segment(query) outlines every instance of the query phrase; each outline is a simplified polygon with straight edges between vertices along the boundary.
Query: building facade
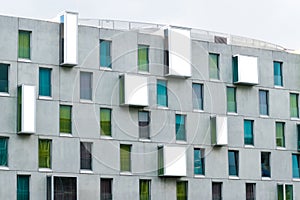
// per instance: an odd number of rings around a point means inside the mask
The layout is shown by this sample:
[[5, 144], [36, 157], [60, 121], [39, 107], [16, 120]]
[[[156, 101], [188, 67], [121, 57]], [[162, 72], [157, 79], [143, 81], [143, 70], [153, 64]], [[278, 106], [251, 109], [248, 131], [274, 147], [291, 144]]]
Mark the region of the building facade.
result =
[[48, 21], [5, 16], [0, 16], [0, 109], [0, 200], [14, 200], [105, 199], [124, 200], [188, 200], [205, 199], [221, 200], [243, 199], [250, 200], [295, 200], [300, 198], [300, 157], [299, 128], [300, 56], [278, 46], [264, 42], [230, 35], [180, 27], [106, 20], [78, 20], [78, 13], [66, 12], [55, 19]]

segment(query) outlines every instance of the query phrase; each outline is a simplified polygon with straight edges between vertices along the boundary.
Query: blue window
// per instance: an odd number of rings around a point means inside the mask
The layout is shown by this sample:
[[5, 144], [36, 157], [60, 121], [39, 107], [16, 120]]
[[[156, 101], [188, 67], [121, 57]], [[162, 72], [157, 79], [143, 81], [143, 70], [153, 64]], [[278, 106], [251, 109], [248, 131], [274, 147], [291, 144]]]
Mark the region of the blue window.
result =
[[269, 111], [268, 110], [268, 91], [263, 90], [259, 90], [259, 104], [260, 108], [259, 106], [260, 115], [268, 115]]
[[18, 175], [17, 178], [17, 200], [29, 200], [30, 198], [30, 193], [29, 180], [30, 176], [26, 175]]
[[270, 152], [261, 152], [261, 169], [262, 177], [271, 177], [271, 173], [270, 158]]
[[8, 138], [6, 138], [2, 137], [1, 139], [0, 137], [0, 166], [8, 166]]
[[39, 95], [42, 96], [51, 96], [51, 69], [49, 68], [39, 68]]
[[283, 86], [282, 75], [282, 62], [273, 61], [275, 62], [273, 62], [274, 68], [274, 85], [277, 86]]
[[203, 86], [202, 84], [194, 83], [192, 85], [193, 92], [192, 96], [193, 102], [193, 109], [199, 110], [203, 110]]
[[176, 114], [176, 140], [181, 140], [185, 141], [186, 139], [186, 135], [185, 131], [186, 133], [185, 126], [185, 116], [183, 115]]
[[204, 153], [204, 149], [195, 148], [194, 151], [194, 174], [197, 175], [204, 175], [205, 173], [205, 166]]
[[297, 154], [292, 154], [292, 158], [293, 174], [293, 178], [300, 178], [299, 167], [300, 165], [299, 164], [300, 158], [299, 160], [299, 155]]
[[8, 76], [9, 66], [8, 64], [4, 64], [0, 63], [0, 92], [8, 93]]
[[161, 80], [157, 80], [157, 105], [159, 106], [168, 107], [168, 102], [167, 85], [167, 81]]
[[244, 141], [245, 145], [254, 145], [253, 134], [253, 121], [251, 120], [244, 120]]
[[111, 41], [104, 40], [100, 40], [100, 66], [103, 67], [111, 68]]
[[229, 171], [229, 175], [232, 176], [238, 176], [239, 166], [239, 160], [238, 151], [228, 151], [228, 155]]
[[92, 73], [88, 72], [80, 72], [80, 99], [87, 100], [92, 100]]

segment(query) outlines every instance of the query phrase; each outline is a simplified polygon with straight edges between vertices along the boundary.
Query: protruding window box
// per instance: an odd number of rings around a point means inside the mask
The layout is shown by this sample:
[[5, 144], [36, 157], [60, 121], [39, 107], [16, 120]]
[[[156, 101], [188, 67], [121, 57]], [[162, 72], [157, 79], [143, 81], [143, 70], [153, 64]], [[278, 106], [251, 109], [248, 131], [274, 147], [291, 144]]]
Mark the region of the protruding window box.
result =
[[181, 28], [177, 27], [169, 27], [169, 28], [165, 30], [165, 75], [168, 76], [182, 77], [184, 78], [191, 77], [191, 42], [190, 29]]
[[175, 146], [165, 145], [163, 146], [159, 146], [158, 149], [158, 174], [159, 176], [182, 177], [187, 175], [187, 160], [186, 151], [187, 151], [186, 147], [180, 146]]
[[64, 12], [64, 14], [60, 16], [60, 25], [61, 23], [60, 30], [60, 65], [63, 66], [72, 67], [78, 64], [78, 13], [70, 12]]
[[32, 134], [36, 132], [36, 88], [35, 86], [27, 85], [21, 85], [19, 87], [18, 85], [18, 90], [17, 111], [17, 133], [20, 134]]
[[126, 105], [131, 106], [144, 107], [149, 105], [148, 100], [148, 81], [147, 77], [140, 76], [138, 75], [124, 74], [120, 76], [120, 86], [119, 84], [120, 90], [120, 105]]
[[259, 84], [258, 77], [258, 68], [257, 57], [248, 56], [240, 55], [234, 55], [233, 58], [233, 82], [234, 84], [247, 85], [255, 85]]
[[228, 134], [227, 121], [227, 117], [225, 116], [212, 116], [211, 119], [211, 137], [212, 145], [220, 146], [227, 145], [228, 143]]

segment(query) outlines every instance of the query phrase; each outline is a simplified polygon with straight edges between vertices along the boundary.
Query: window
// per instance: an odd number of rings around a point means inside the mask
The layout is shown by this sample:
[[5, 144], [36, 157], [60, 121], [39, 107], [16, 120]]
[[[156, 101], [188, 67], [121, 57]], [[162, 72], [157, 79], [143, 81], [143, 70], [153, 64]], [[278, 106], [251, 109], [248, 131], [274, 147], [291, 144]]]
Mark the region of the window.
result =
[[106, 178], [101, 178], [100, 184], [101, 186], [100, 190], [101, 194], [101, 200], [110, 200], [114, 199], [112, 197], [112, 181], [114, 180]]
[[72, 112], [72, 107], [67, 105], [60, 105], [60, 133], [67, 133], [71, 134], [72, 133], [71, 129], [72, 131], [72, 124], [71, 120]]
[[176, 189], [177, 193], [177, 200], [187, 200], [188, 198], [188, 182], [186, 181], [179, 181], [178, 180]]
[[104, 40], [100, 40], [100, 66], [103, 67], [111, 68], [111, 41]]
[[277, 194], [278, 200], [293, 200], [293, 185], [285, 184], [278, 184], [277, 187]]
[[18, 57], [24, 59], [30, 59], [30, 37], [31, 33], [32, 32], [28, 31], [19, 30], [19, 37], [18, 46], [19, 44], [18, 49], [19, 47], [18, 52]]
[[159, 106], [168, 107], [168, 102], [167, 85], [167, 81], [163, 80], [157, 80], [157, 105]]
[[285, 140], [284, 129], [285, 123], [283, 122], [276, 122], [276, 143], [277, 147], [285, 147]]
[[149, 113], [148, 111], [140, 111], [138, 112], [139, 128], [139, 138], [143, 138], [148, 139], [150, 138], [149, 126], [150, 122]]
[[120, 147], [120, 170], [123, 172], [131, 172], [131, 145], [129, 145], [121, 144]]
[[86, 142], [80, 142], [80, 169], [85, 170], [92, 170], [92, 143]]
[[270, 158], [270, 152], [261, 152], [261, 169], [262, 177], [271, 177], [271, 173]]
[[292, 165], [293, 171], [292, 175], [293, 173], [293, 178], [298, 178], [296, 179], [300, 178], [300, 168], [299, 170], [300, 165], [299, 160], [300, 162], [300, 158], [299, 154], [292, 154]]
[[239, 155], [238, 151], [234, 151], [230, 150], [228, 152], [228, 156], [229, 172], [229, 176], [238, 176], [239, 174]]
[[260, 113], [260, 115], [267, 115], [269, 114], [268, 107], [268, 91], [263, 90], [259, 90], [259, 103], [260, 109], [259, 107]]
[[212, 182], [212, 200], [222, 200], [222, 183], [220, 182]]
[[111, 136], [111, 109], [107, 108], [100, 108], [100, 123], [101, 135], [104, 136]]
[[42, 96], [47, 96], [51, 97], [51, 69], [49, 68], [39, 68], [39, 95]]
[[88, 72], [80, 72], [80, 99], [87, 100], [92, 100], [92, 73]]
[[193, 109], [198, 110], [203, 110], [203, 86], [202, 84], [194, 83], [192, 85], [193, 92], [192, 96], [193, 100]]
[[300, 124], [297, 124], [297, 150], [300, 151]]
[[211, 79], [219, 79], [219, 56], [218, 54], [210, 53], [209, 54], [209, 75]]
[[77, 182], [75, 177], [54, 177], [54, 199], [60, 199], [64, 200], [65, 199], [72, 200], [76, 200], [77, 198]]
[[41, 139], [39, 139], [39, 168], [51, 168], [51, 140]]
[[7, 167], [8, 165], [8, 138], [0, 137], [0, 166], [2, 166]]
[[9, 70], [9, 66], [8, 64], [4, 64], [0, 63], [0, 92], [6, 93], [10, 92], [8, 90], [9, 86], [8, 83], [8, 79], [9, 73], [8, 75]]
[[227, 112], [235, 113], [237, 112], [236, 99], [236, 88], [232, 87], [227, 87]]
[[254, 145], [253, 131], [253, 127], [254, 121], [252, 120], [244, 120], [244, 144], [247, 145]]
[[140, 71], [149, 72], [149, 46], [145, 45], [138, 45], [138, 70]]
[[246, 183], [246, 200], [255, 200], [256, 198], [256, 184], [254, 183]]
[[205, 164], [204, 153], [204, 149], [195, 148], [194, 151], [194, 174], [197, 175], [204, 175], [205, 173]]
[[186, 134], [185, 119], [185, 115], [182, 115], [176, 114], [176, 140], [181, 140], [186, 141]]
[[291, 93], [290, 96], [290, 116], [293, 118], [297, 118], [299, 117], [298, 104], [298, 94], [295, 94]]
[[29, 200], [30, 198], [30, 186], [29, 182], [30, 176], [26, 175], [17, 175], [17, 200]]
[[273, 62], [274, 70], [274, 85], [277, 86], [283, 86], [282, 73], [282, 62], [273, 61], [275, 62]]
[[140, 191], [139, 195], [140, 193], [140, 200], [151, 200], [151, 181], [149, 180], [140, 180], [139, 185]]

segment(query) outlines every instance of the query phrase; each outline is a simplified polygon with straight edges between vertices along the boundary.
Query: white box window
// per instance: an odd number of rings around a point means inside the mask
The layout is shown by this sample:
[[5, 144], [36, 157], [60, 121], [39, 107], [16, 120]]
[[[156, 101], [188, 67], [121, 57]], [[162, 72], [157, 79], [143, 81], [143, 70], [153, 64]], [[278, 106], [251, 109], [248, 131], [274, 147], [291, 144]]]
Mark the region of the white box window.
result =
[[234, 55], [233, 58], [233, 83], [236, 84], [251, 85], [255, 85], [259, 83], [258, 78], [258, 68], [257, 57], [248, 56], [240, 55]]
[[227, 117], [225, 116], [212, 116], [211, 119], [211, 135], [212, 145], [220, 145], [220, 146], [229, 144], [228, 143], [228, 134], [227, 121]]

